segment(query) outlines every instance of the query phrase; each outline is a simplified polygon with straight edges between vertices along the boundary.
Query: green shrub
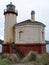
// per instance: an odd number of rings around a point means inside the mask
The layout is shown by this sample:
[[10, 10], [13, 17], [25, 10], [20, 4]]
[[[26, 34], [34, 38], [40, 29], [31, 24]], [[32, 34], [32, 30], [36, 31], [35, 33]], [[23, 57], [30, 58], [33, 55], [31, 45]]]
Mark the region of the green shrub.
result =
[[17, 56], [15, 55], [17, 54], [11, 54], [10, 57], [7, 58], [13, 63], [15, 63], [19, 62], [19, 60]]
[[6, 64], [6, 62], [10, 64], [11, 63], [15, 63], [19, 62], [19, 60], [16, 54], [2, 54], [0, 60], [2, 60], [2, 61], [0, 61], [1, 63], [3, 60], [3, 64], [4, 64], [4, 60]]
[[23, 62], [31, 62], [36, 60], [36, 53], [35, 53], [31, 51], [30, 51], [28, 55], [23, 59]]
[[11, 65], [10, 61], [7, 59], [1, 59], [0, 61], [0, 65]]
[[9, 57], [9, 54], [4, 53], [3, 55], [2, 53], [1, 59], [4, 59]]
[[42, 63], [45, 64], [49, 65], [49, 54], [45, 54], [47, 53], [43, 54], [42, 55]]

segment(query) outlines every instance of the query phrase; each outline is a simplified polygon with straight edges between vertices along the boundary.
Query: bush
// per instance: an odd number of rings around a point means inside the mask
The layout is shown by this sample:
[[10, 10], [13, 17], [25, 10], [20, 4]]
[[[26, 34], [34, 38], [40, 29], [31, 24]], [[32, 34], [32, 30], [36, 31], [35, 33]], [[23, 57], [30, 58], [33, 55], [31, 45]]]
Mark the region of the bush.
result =
[[49, 54], [42, 54], [42, 63], [45, 64], [49, 65]]
[[38, 54], [36, 58], [36, 62], [41, 64], [44, 65], [46, 64], [49, 65], [49, 54], [45, 53], [46, 54]]
[[10, 57], [8, 56], [10, 55], [5, 53], [1, 55], [1, 59], [4, 59]]
[[0, 61], [0, 65], [10, 65], [11, 64], [9, 60], [7, 59], [1, 59]]
[[15, 55], [17, 54], [11, 54], [10, 57], [7, 58], [13, 63], [15, 63], [19, 62], [19, 58]]
[[20, 61], [20, 62], [26, 63], [26, 65], [33, 65], [31, 64], [36, 65], [47, 65], [45, 64], [49, 65], [49, 54], [48, 53], [42, 54], [38, 54], [34, 52], [31, 51], [31, 53], [30, 51], [28, 55], [25, 56], [27, 57], [25, 57], [21, 60], [19, 60], [19, 59], [16, 54], [2, 54], [0, 57], [0, 65], [9, 65], [14, 64]]
[[29, 62], [37, 60], [36, 59], [36, 53], [35, 53], [31, 51], [30, 51], [28, 55], [23, 59], [23, 62]]
[[5, 60], [5, 64], [6, 62], [10, 64], [11, 63], [15, 63], [19, 62], [19, 60], [16, 54], [2, 54], [0, 60], [1, 60], [0, 63], [3, 61], [3, 65]]

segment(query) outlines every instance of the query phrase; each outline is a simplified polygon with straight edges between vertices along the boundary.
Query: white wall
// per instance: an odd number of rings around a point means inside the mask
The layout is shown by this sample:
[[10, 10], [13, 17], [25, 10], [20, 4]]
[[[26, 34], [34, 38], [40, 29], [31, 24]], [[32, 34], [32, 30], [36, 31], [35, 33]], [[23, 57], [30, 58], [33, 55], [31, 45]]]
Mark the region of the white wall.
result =
[[[42, 38], [42, 30], [44, 33], [44, 27], [37, 25], [23, 25], [21, 26], [16, 26], [15, 29], [15, 43], [21, 43], [19, 44], [24, 43], [45, 43], [45, 38], [43, 41]], [[21, 38], [20, 40], [19, 38], [19, 32], [22, 31]]]

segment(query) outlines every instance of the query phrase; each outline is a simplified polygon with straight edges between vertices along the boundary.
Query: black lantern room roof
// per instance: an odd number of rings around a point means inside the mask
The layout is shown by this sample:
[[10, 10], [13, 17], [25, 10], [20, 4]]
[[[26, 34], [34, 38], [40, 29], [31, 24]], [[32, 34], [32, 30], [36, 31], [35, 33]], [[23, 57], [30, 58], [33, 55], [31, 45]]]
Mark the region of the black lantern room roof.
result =
[[18, 11], [14, 9], [16, 8], [15, 7], [12, 3], [11, 1], [10, 4], [9, 4], [5, 7], [8, 8], [4, 10], [4, 15], [7, 13], [12, 13], [18, 15]]

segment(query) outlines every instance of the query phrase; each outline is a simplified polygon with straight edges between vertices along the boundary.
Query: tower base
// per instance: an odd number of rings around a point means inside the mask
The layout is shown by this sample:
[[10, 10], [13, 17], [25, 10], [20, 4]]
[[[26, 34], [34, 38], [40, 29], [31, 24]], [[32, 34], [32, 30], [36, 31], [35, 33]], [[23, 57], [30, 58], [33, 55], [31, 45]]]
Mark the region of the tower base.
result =
[[[25, 55], [27, 54], [31, 51], [33, 51], [39, 53], [45, 53], [46, 51], [46, 44], [42, 43], [43, 44], [15, 44], [15, 46], [18, 50], [22, 52], [24, 56]], [[3, 44], [3, 48], [2, 49], [3, 53], [11, 53], [9, 54], [14, 53], [15, 53], [15, 50], [10, 47], [10, 44]]]

